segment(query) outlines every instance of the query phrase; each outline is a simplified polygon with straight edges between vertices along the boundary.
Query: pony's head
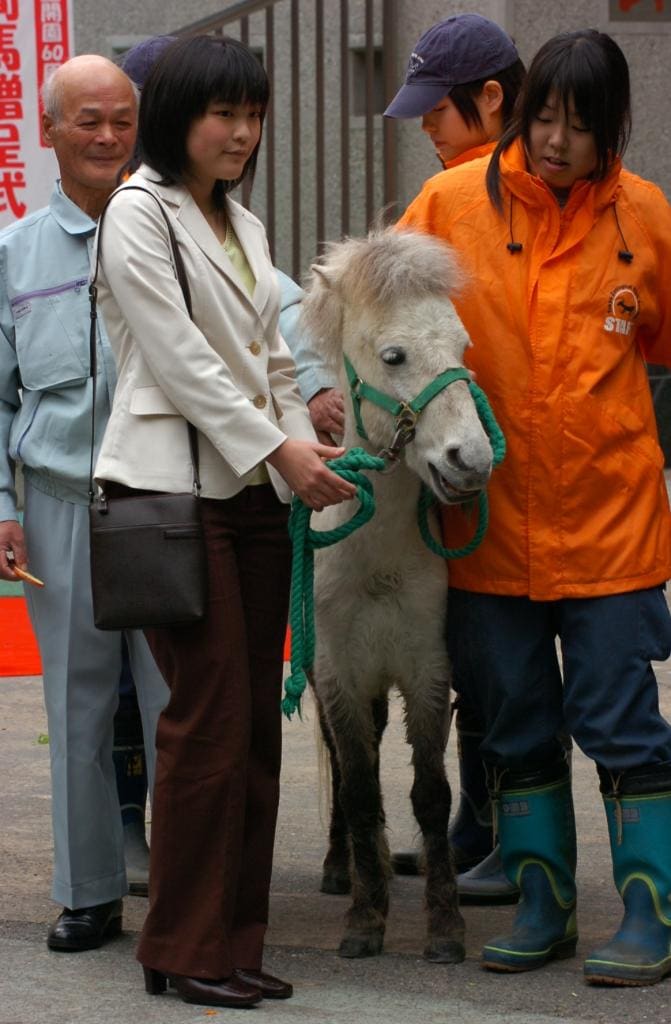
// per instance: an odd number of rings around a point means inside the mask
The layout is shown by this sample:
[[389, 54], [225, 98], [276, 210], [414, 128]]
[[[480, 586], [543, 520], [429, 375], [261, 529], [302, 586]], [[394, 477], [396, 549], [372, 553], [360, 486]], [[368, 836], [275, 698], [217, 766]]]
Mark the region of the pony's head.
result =
[[[422, 234], [389, 229], [370, 233], [369, 237], [330, 244], [313, 271], [302, 309], [302, 324], [327, 363], [341, 372], [345, 355], [360, 379], [396, 402], [409, 403], [446, 370], [463, 367], [463, 355], [469, 340], [449, 296], [465, 283], [453, 251], [438, 239]], [[465, 380], [459, 380], [443, 388], [417, 415], [414, 440], [406, 445], [403, 455], [409, 467], [445, 502], [461, 502], [485, 486], [492, 468], [492, 451]], [[393, 415], [366, 398], [359, 404], [368, 447], [373, 453], [389, 446], [395, 431]], [[343, 375], [347, 420], [345, 444], [359, 443], [350, 390]]]

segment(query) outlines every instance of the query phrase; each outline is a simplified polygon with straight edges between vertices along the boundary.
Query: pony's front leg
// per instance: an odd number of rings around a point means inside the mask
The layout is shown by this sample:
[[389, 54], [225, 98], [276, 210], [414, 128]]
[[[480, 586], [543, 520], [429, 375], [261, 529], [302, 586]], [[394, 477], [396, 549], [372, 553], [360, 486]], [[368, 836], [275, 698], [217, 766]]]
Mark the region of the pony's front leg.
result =
[[456, 881], [447, 836], [451, 799], [450, 787], [445, 773], [444, 760], [449, 710], [449, 688], [446, 682], [415, 688], [406, 698], [407, 737], [413, 751], [414, 780], [411, 795], [414, 813], [423, 835], [426, 865], [425, 899], [427, 912], [427, 942], [423, 956], [430, 961], [440, 963], [458, 963], [465, 958], [464, 940], [465, 924], [459, 911]]
[[317, 704], [321, 734], [329, 755], [331, 779], [331, 798], [328, 848], [323, 864], [320, 891], [329, 894], [349, 894], [351, 890], [350, 869], [350, 851], [348, 829], [340, 798], [341, 776], [336, 749], [321, 701], [315, 693]]
[[349, 831], [352, 856], [352, 903], [345, 917], [346, 930], [338, 950], [341, 957], [356, 958], [377, 955], [382, 950], [388, 905], [389, 852], [384, 830], [384, 815], [377, 768], [376, 725], [371, 705], [364, 702], [360, 705], [353, 703], [345, 707], [340, 699], [336, 706], [327, 708], [329, 727], [335, 743], [341, 775], [340, 800]]
[[[348, 828], [340, 798], [341, 782], [341, 775], [336, 748], [329, 728], [324, 710], [315, 691], [321, 734], [329, 755], [331, 775], [331, 801], [328, 848], [323, 864], [320, 892], [331, 894], [349, 894], [351, 890], [350, 849]], [[379, 784], [379, 748], [388, 718], [388, 701], [386, 696], [374, 699], [371, 706], [375, 730], [374, 750], [375, 754], [375, 774]]]

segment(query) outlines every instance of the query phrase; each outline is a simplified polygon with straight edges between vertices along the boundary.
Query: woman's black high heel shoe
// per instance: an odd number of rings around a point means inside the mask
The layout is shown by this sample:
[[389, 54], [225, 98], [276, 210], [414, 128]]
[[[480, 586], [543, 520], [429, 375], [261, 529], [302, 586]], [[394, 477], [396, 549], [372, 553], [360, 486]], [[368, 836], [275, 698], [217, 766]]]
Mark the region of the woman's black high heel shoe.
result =
[[167, 976], [156, 970], [151, 968], [143, 967], [144, 978], [145, 982], [145, 990], [148, 994], [157, 995], [164, 993], [167, 987]]
[[180, 975], [167, 975], [153, 968], [144, 967], [145, 990], [148, 994], [157, 995], [162, 994], [167, 990], [168, 981], [176, 990], [183, 1001], [200, 1005], [221, 1006], [232, 1008], [250, 1008], [262, 1000], [262, 993], [256, 988], [233, 976], [225, 979], [217, 980], [192, 978]]

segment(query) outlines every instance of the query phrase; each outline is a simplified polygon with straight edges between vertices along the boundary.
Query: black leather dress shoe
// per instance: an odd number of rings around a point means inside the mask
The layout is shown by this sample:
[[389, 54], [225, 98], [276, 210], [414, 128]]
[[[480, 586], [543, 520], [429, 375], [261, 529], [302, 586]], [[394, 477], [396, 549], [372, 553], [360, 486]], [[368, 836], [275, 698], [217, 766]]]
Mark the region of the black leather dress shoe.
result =
[[50, 928], [47, 937], [47, 945], [51, 950], [76, 952], [99, 948], [108, 939], [120, 933], [122, 928], [122, 899], [90, 907], [72, 910], [65, 908]]
[[235, 969], [234, 976], [241, 981], [258, 989], [264, 998], [271, 999], [285, 999], [290, 998], [293, 994], [293, 985], [263, 972], [254, 970]]
[[145, 989], [148, 994], [159, 995], [166, 991], [168, 984], [175, 989], [184, 1002], [201, 1005], [220, 1006], [231, 1008], [250, 1008], [263, 1000], [259, 988], [247, 984], [235, 975], [219, 980], [195, 978], [179, 975], [168, 975], [155, 969], [144, 967]]

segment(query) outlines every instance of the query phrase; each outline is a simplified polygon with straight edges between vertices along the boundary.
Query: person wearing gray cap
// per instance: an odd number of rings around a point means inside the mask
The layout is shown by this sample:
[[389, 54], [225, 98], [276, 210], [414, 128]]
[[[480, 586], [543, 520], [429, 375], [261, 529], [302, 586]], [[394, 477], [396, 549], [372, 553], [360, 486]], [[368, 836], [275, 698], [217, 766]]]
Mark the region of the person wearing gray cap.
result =
[[[489, 157], [509, 121], [526, 71], [513, 41], [498, 24], [480, 15], [468, 13], [449, 17], [432, 26], [421, 36], [409, 58], [405, 82], [384, 112], [388, 118], [422, 118], [422, 129], [428, 134], [445, 169], [482, 157]], [[519, 891], [504, 875], [497, 849], [492, 849], [492, 815], [485, 770], [478, 748], [484, 736], [482, 717], [468, 692], [457, 694], [456, 715], [460, 780], [460, 805], [450, 829], [450, 840], [459, 874], [458, 885], [462, 902], [495, 903], [515, 901]], [[392, 865], [398, 874], [416, 874], [419, 870], [419, 856], [414, 849], [392, 853]]]

